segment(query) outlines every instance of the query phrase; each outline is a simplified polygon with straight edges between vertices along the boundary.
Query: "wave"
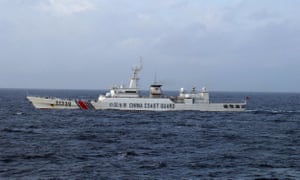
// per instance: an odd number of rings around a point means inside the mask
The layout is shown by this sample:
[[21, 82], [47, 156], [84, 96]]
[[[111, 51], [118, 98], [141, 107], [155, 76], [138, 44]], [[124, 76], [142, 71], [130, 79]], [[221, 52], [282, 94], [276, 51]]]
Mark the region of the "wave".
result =
[[38, 133], [30, 129], [20, 128], [4, 128], [0, 130], [0, 132], [15, 133], [25, 133], [32, 134], [36, 134]]
[[247, 110], [244, 112], [253, 113], [259, 114], [262, 113], [267, 114], [265, 113], [272, 114], [300, 114], [300, 110], [278, 110], [267, 109], [263, 110]]

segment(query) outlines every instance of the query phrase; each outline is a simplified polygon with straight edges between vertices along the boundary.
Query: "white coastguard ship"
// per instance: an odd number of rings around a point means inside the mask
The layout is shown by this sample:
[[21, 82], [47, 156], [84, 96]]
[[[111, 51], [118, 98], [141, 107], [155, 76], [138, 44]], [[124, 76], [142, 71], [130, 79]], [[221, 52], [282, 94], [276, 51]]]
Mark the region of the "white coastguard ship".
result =
[[97, 101], [91, 101], [91, 103], [96, 110], [108, 109], [119, 110], [126, 110], [149, 111], [182, 111], [186, 110], [195, 111], [244, 111], [247, 103], [247, 98], [244, 102], [238, 103], [211, 103], [209, 100], [209, 92], [204, 88], [199, 92], [196, 91], [194, 87], [190, 93], [188, 93], [181, 87], [178, 97], [165, 97], [162, 93], [162, 85], [155, 83], [150, 85], [149, 96], [147, 97], [142, 97], [139, 92], [139, 89], [137, 83], [139, 79], [138, 77], [138, 73], [142, 68], [143, 66], [132, 68], [133, 73], [131, 78], [129, 87], [127, 88], [122, 86], [118, 87], [112, 87], [109, 92], [104, 95], [100, 95]]
[[72, 100], [56, 98], [51, 98], [31, 96], [27, 96], [27, 98], [33, 105], [36, 109], [79, 109], [112, 110], [143, 111], [182, 111], [186, 110], [191, 111], [244, 111], [247, 104], [247, 98], [244, 102], [236, 103], [212, 103], [209, 99], [209, 92], [204, 88], [200, 91], [196, 91], [194, 87], [191, 92], [187, 93], [182, 87], [177, 97], [165, 97], [162, 92], [162, 85], [155, 83], [150, 85], [149, 96], [145, 97], [141, 96], [138, 86], [138, 74], [141, 70], [143, 66], [139, 66], [132, 69], [132, 74], [129, 87], [119, 86], [121, 87], [113, 87], [104, 95], [100, 95], [96, 101]]

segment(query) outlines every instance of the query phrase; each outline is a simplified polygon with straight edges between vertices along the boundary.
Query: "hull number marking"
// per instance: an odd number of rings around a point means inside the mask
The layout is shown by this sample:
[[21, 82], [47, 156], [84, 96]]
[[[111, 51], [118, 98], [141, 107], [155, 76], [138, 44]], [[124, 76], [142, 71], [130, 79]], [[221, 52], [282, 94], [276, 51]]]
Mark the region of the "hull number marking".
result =
[[71, 102], [69, 101], [56, 101], [56, 105], [59, 106], [71, 106]]

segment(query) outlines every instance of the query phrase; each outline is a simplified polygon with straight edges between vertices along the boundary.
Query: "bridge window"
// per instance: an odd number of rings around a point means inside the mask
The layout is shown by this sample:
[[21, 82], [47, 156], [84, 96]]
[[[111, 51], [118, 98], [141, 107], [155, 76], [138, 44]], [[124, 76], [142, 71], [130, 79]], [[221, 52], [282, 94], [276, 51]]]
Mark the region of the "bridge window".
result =
[[137, 92], [135, 91], [125, 91], [125, 93], [129, 93], [133, 94]]

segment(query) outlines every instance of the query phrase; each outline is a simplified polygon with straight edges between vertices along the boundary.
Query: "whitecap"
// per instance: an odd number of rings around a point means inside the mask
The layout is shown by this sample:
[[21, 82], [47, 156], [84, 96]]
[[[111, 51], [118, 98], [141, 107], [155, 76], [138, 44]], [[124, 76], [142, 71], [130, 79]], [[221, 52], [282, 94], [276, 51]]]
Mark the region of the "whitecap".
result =
[[22, 112], [16, 112], [16, 115], [22, 115], [24, 113]]

